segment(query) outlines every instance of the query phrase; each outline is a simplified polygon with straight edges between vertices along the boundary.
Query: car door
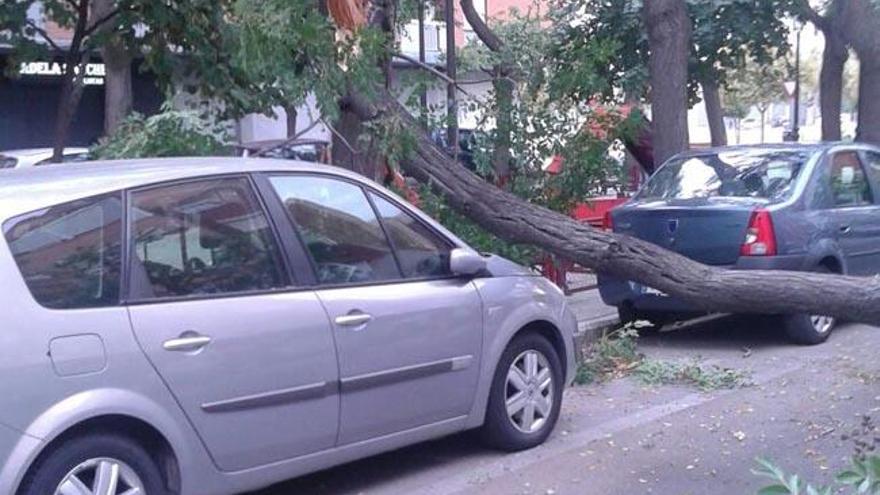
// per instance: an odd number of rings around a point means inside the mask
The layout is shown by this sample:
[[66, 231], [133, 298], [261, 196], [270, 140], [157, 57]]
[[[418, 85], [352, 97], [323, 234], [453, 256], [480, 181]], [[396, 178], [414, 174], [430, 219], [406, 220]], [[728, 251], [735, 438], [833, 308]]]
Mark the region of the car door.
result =
[[870, 222], [870, 231], [872, 235], [871, 244], [875, 251], [868, 264], [865, 270], [866, 274], [873, 275], [880, 273], [880, 204], [878, 204], [878, 195], [880, 195], [880, 151], [869, 150], [863, 150], [862, 157], [862, 163], [869, 182], [874, 193], [873, 199], [874, 203], [873, 213], [867, 221]]
[[311, 175], [281, 175], [268, 178], [298, 232], [312, 261], [319, 296], [333, 324], [340, 367], [341, 403], [339, 444], [342, 445], [464, 416], [470, 411], [476, 390], [482, 341], [482, 306], [474, 285], [467, 279], [452, 277], [448, 267], [449, 242], [392, 200], [372, 190], [368, 194], [361, 185], [334, 177]]
[[880, 261], [880, 225], [876, 219], [880, 213], [874, 202], [874, 194], [857, 151], [853, 150], [840, 150], [831, 154], [828, 163], [827, 186], [830, 190], [831, 208], [827, 211], [836, 230], [837, 241], [845, 257], [848, 273], [854, 275], [865, 275], [871, 273]]
[[339, 406], [338, 369], [330, 324], [321, 304], [313, 290], [299, 290], [290, 283], [273, 231], [248, 177], [226, 176], [133, 190], [129, 193], [130, 285], [128, 300], [131, 323], [140, 345], [185, 412], [221, 471], [238, 471], [331, 448], [337, 439]]

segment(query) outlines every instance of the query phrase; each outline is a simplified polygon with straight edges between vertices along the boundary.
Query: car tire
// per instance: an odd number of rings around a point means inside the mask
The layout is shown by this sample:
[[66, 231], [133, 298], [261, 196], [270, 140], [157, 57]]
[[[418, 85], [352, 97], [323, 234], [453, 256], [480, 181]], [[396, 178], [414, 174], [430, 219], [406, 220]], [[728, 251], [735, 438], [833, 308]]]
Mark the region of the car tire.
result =
[[[783, 326], [790, 341], [799, 345], [816, 345], [824, 342], [828, 339], [836, 324], [835, 318], [815, 315], [797, 314], [783, 316]], [[813, 271], [824, 273], [834, 273], [825, 267], [820, 267]]]
[[[56, 495], [65, 483], [73, 484], [82, 483], [94, 492], [103, 495], [115, 495], [124, 493], [131, 488], [140, 488], [139, 492], [148, 495], [171, 495], [166, 487], [160, 470], [155, 461], [140, 444], [124, 436], [109, 434], [94, 434], [74, 437], [45, 452], [30, 469], [18, 491], [18, 495]], [[99, 481], [99, 470], [105, 474], [105, 480], [115, 476], [116, 490], [112, 491], [95, 489]]]
[[[479, 433], [485, 444], [493, 448], [506, 451], [517, 451], [532, 448], [543, 443], [555, 427], [561, 409], [564, 375], [561, 360], [554, 348], [547, 339], [536, 333], [527, 333], [518, 336], [512, 340], [501, 356], [492, 383], [484, 424]], [[537, 363], [533, 373], [528, 368], [532, 362]], [[517, 390], [515, 383], [521, 383], [523, 389]], [[512, 407], [509, 415], [508, 402]], [[529, 410], [533, 420], [529, 421]], [[551, 383], [546, 384], [547, 377]]]

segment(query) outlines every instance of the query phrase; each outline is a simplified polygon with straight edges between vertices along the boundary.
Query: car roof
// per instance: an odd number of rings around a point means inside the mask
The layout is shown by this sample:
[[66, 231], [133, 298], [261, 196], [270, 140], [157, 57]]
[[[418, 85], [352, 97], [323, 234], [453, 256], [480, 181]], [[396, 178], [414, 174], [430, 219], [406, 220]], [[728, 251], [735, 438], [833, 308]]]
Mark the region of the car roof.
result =
[[79, 162], [58, 166], [3, 170], [0, 174], [0, 220], [74, 200], [131, 188], [169, 181], [215, 175], [257, 172], [279, 172], [306, 171], [337, 175], [360, 181], [366, 180], [361, 176], [340, 168], [303, 161], [260, 158], [220, 157], [193, 157], [189, 158], [159, 158], [128, 160]]
[[693, 149], [680, 153], [675, 156], [682, 157], [689, 157], [726, 152], [730, 152], [754, 150], [798, 150], [813, 151], [817, 152], [824, 151], [840, 146], [856, 148], [876, 150], [876, 147], [864, 143], [854, 142], [824, 142], [810, 143], [787, 142], [783, 143], [754, 144], [742, 145], [734, 145]]
[[[0, 156], [4, 156], [18, 158], [27, 157], [37, 155], [43, 155], [47, 154], [51, 155], [53, 152], [53, 148], [26, 148], [24, 149], [16, 149], [0, 151]], [[84, 147], [67, 147], [63, 149], [63, 154], [70, 154], [85, 153], [89, 151], [89, 149]]]

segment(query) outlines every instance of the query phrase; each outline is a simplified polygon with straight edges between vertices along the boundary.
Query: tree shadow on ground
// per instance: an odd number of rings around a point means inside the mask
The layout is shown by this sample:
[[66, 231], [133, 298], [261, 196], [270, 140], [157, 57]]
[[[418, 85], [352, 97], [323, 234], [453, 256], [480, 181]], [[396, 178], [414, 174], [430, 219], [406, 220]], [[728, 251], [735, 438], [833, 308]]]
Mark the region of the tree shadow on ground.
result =
[[[386, 486], [393, 483], [395, 478], [404, 478], [424, 470], [442, 470], [445, 465], [453, 463], [460, 464], [466, 458], [490, 458], [503, 454], [492, 451], [482, 446], [473, 433], [467, 432], [419, 444], [350, 463], [281, 483], [249, 495], [288, 495], [300, 493], [306, 494], [333, 495], [371, 493], [380, 484]], [[437, 483], [443, 483], [443, 475], [437, 475]]]

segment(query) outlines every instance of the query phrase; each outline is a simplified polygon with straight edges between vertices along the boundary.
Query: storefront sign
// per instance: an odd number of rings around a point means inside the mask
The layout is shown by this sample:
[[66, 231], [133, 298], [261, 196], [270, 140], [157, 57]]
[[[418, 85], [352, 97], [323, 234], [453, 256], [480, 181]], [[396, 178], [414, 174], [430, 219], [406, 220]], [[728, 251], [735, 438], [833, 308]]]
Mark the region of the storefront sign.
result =
[[[19, 72], [20, 76], [49, 77], [59, 77], [63, 75], [66, 65], [65, 63], [55, 62], [35, 61], [37, 62], [25, 62], [20, 65]], [[85, 74], [83, 80], [85, 85], [104, 85], [105, 65], [102, 63], [90, 63], [85, 66]], [[78, 66], [74, 71], [78, 74], [80, 70]]]

